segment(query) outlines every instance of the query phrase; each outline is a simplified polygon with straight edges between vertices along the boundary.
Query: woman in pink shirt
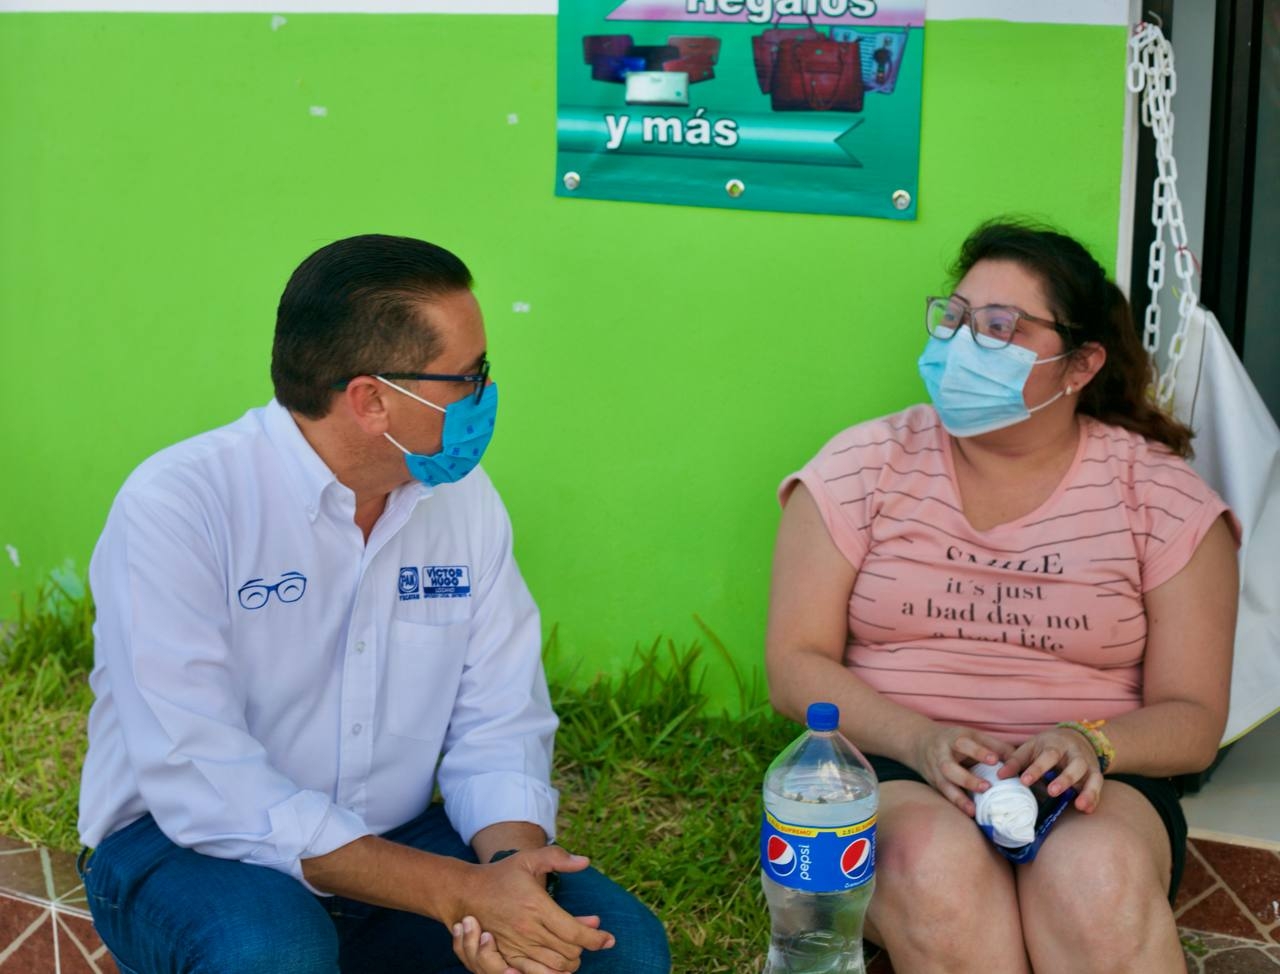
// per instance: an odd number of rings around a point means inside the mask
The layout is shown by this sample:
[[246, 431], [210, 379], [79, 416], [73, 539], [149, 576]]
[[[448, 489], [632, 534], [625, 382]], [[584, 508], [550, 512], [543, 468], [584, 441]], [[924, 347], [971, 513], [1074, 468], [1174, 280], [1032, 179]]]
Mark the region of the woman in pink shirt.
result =
[[[926, 303], [928, 342], [918, 364], [932, 402], [842, 431], [780, 489], [783, 511], [775, 553], [767, 641], [768, 674], [774, 706], [797, 720], [815, 699], [838, 703], [844, 732], [871, 758], [882, 783], [876, 891], [866, 924], [869, 938], [885, 946], [898, 972], [1165, 972], [1183, 969], [1181, 949], [1170, 905], [1182, 867], [1187, 832], [1172, 777], [1209, 766], [1225, 726], [1237, 592], [1236, 523], [1226, 507], [1186, 464], [1192, 432], [1154, 407], [1145, 394], [1151, 369], [1123, 295], [1079, 242], [1044, 227], [998, 222], [983, 225], [965, 242], [954, 270], [955, 291]], [[1032, 784], [1055, 771], [1047, 794], [1079, 793], [1031, 862], [1013, 866], [975, 826], [971, 794], [991, 787], [969, 769], [1002, 761], [1001, 775]]]

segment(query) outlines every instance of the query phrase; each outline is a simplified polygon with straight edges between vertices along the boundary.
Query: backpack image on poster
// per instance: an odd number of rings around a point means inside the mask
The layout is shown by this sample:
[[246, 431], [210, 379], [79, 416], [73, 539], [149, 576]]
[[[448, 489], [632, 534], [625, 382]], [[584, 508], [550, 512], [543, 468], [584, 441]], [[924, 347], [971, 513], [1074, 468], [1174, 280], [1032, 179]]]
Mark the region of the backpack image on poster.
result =
[[908, 35], [906, 31], [886, 31], [874, 32], [849, 28], [836, 27], [831, 30], [831, 37], [836, 40], [859, 43], [864, 91], [888, 94], [893, 92], [901, 66]]

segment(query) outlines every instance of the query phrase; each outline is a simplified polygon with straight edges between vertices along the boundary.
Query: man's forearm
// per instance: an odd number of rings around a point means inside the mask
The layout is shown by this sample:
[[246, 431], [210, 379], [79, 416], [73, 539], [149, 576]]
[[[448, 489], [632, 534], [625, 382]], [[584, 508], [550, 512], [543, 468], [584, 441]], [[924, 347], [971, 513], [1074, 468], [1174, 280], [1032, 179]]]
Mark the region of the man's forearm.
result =
[[368, 835], [325, 855], [302, 860], [303, 875], [313, 888], [377, 905], [416, 913], [438, 920], [450, 929], [467, 916], [475, 917], [483, 930], [493, 935], [504, 958], [524, 958], [541, 953], [556, 956], [553, 969], [573, 969], [582, 949], [596, 950], [613, 946], [613, 935], [585, 921], [576, 921], [559, 907], [545, 889], [546, 876], [553, 871], [576, 871], [586, 867], [586, 861], [557, 847], [545, 847], [545, 835], [536, 825], [498, 822], [482, 844], [486, 851], [491, 839], [526, 843], [536, 838], [538, 848], [492, 865], [478, 865], [425, 852]]
[[425, 915], [449, 924], [456, 920], [456, 891], [466, 885], [469, 871], [477, 867], [457, 859], [425, 852], [374, 836], [365, 836], [327, 854], [301, 860], [305, 880], [317, 890], [373, 904]]

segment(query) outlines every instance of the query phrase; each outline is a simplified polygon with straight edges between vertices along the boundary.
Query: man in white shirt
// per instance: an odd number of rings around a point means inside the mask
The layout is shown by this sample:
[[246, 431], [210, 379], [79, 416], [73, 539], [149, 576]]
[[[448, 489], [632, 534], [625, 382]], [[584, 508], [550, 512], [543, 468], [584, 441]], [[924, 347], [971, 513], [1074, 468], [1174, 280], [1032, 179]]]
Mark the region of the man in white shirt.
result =
[[[515, 564], [508, 515], [478, 461], [493, 431], [498, 389], [489, 379], [483, 321], [466, 266], [451, 252], [415, 239], [370, 235], [338, 241], [314, 253], [295, 270], [280, 301], [272, 360], [275, 400], [231, 424], [166, 449], [140, 465], [117, 495], [90, 567], [97, 612], [93, 704], [81, 799], [82, 871], [95, 924], [125, 974], [446, 971], [534, 974], [562, 971], [669, 971], [663, 927], [645, 907], [579, 858], [552, 844], [558, 795], [549, 782], [555, 727], [541, 663], [539, 615]], [[437, 783], [445, 805], [430, 804]]]

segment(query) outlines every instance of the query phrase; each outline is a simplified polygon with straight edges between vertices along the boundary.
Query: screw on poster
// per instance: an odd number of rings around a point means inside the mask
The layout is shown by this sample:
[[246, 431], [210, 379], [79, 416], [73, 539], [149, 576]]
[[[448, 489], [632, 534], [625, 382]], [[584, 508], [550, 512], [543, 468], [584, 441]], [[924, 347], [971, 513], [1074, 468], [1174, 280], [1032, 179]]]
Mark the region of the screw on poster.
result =
[[917, 213], [924, 0], [561, 0], [558, 18], [558, 94], [556, 191], [559, 196], [729, 208], [839, 214], [912, 221]]

